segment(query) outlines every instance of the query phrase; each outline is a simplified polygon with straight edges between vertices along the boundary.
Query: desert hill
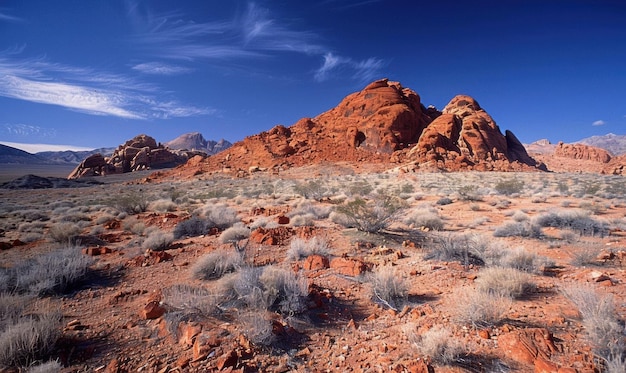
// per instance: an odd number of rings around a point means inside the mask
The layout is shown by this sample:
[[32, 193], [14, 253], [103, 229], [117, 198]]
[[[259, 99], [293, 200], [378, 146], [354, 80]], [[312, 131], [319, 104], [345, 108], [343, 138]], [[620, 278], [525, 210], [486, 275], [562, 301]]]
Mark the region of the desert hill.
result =
[[276, 172], [292, 167], [329, 162], [346, 162], [357, 168], [364, 163], [392, 164], [410, 169], [445, 170], [494, 170], [507, 171], [540, 169], [540, 165], [528, 155], [524, 147], [511, 132], [502, 133], [492, 117], [470, 96], [457, 96], [441, 111], [431, 107], [426, 108], [417, 93], [399, 83], [381, 79], [368, 85], [361, 91], [353, 93], [344, 98], [336, 107], [313, 118], [303, 118], [289, 127], [278, 125], [269, 130], [246, 138], [221, 153], [202, 160], [198, 158], [171, 172], [172, 176], [196, 175], [203, 172], [227, 170], [240, 174], [256, 170], [268, 169]]
[[0, 164], [48, 164], [53, 163], [45, 158], [19, 149], [4, 145], [0, 144]]
[[202, 151], [209, 155], [215, 154], [226, 149], [232, 145], [229, 141], [222, 139], [218, 141], [210, 140], [206, 140], [200, 132], [193, 132], [184, 134], [164, 144], [168, 148], [176, 150], [183, 150]]

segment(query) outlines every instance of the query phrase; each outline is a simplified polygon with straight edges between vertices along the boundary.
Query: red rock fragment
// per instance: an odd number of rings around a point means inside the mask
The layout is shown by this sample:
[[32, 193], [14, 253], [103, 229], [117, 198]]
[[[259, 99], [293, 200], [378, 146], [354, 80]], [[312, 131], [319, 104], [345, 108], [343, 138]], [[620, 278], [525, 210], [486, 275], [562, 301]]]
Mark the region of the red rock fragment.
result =
[[229, 367], [233, 367], [234, 368], [237, 364], [238, 360], [238, 356], [236, 351], [235, 350], [231, 350], [231, 351], [221, 356], [217, 359], [217, 363], [216, 365], [218, 370], [222, 370], [225, 368]]
[[277, 223], [281, 225], [285, 225], [290, 223], [290, 218], [286, 216], [282, 215], [277, 217]]
[[342, 258], [334, 258], [330, 263], [330, 267], [339, 273], [344, 275], [351, 276], [358, 276], [366, 271], [367, 267], [364, 262], [358, 259]]
[[156, 319], [160, 317], [164, 314], [166, 310], [160, 304], [160, 302], [159, 302], [155, 300], [149, 302], [149, 303], [145, 305], [141, 312], [141, 316], [145, 319]]
[[540, 358], [548, 361], [552, 353], [556, 351], [552, 335], [547, 329], [541, 328], [530, 328], [513, 331], [499, 336], [498, 340], [499, 346], [505, 356], [513, 360], [523, 363], [533, 365], [535, 361]]
[[329, 268], [329, 261], [327, 257], [318, 254], [314, 254], [307, 257], [303, 264], [303, 269], [308, 270], [319, 270]]

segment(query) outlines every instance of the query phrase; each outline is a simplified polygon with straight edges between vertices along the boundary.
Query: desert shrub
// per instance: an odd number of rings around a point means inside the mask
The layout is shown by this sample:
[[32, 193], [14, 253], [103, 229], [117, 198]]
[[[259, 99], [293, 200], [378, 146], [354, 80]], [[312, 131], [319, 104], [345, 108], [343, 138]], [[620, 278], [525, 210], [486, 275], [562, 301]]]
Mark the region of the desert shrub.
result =
[[244, 334], [250, 342], [256, 345], [265, 346], [269, 346], [273, 344], [276, 338], [273, 332], [272, 320], [256, 312], [247, 312], [242, 315], [239, 318]]
[[160, 199], [150, 203], [148, 207], [150, 211], [164, 212], [168, 212], [175, 211], [177, 207], [176, 203], [169, 199]]
[[314, 226], [314, 224], [315, 216], [311, 214], [304, 214], [302, 215], [296, 215], [292, 217], [290, 221], [292, 225], [296, 227], [305, 226]]
[[432, 240], [427, 249], [428, 251], [424, 259], [434, 259], [444, 261], [458, 261], [465, 265], [474, 264], [483, 264], [482, 251], [482, 243], [473, 235], [454, 233], [440, 233], [432, 236]]
[[4, 270], [5, 284], [6, 289], [20, 293], [46, 294], [54, 292], [65, 292], [73, 285], [84, 279], [87, 274], [89, 266], [93, 263], [93, 259], [82, 254], [79, 248], [72, 247], [68, 247], [63, 249], [36, 256], [35, 258], [19, 263], [13, 268]]
[[521, 222], [510, 222], [496, 228], [493, 234], [495, 238], [496, 237], [519, 237], [536, 238], [540, 238], [542, 234], [540, 226], [528, 221], [523, 221]]
[[372, 285], [372, 297], [375, 302], [381, 303], [390, 308], [397, 310], [407, 298], [409, 288], [407, 280], [391, 266], [380, 266], [370, 275], [370, 281]]
[[597, 235], [602, 237], [608, 233], [608, 223], [590, 217], [588, 212], [581, 210], [566, 210], [564, 211], [549, 212], [540, 215], [534, 218], [533, 222], [542, 227], [553, 227], [563, 229], [568, 229], [579, 233], [584, 236], [595, 236]]
[[444, 226], [443, 220], [439, 216], [435, 209], [428, 209], [423, 208], [419, 209], [413, 210], [404, 218], [403, 222], [409, 226], [417, 228], [426, 228], [430, 230], [442, 230]]
[[234, 248], [238, 251], [243, 251], [247, 245], [247, 240], [246, 244], [242, 245], [240, 241], [246, 240], [250, 235], [250, 229], [244, 226], [234, 226], [225, 230], [219, 237], [219, 241], [224, 244], [232, 244]]
[[227, 273], [236, 271], [243, 264], [243, 260], [240, 254], [232, 251], [226, 252], [219, 250], [201, 256], [192, 266], [191, 271], [193, 279], [206, 280], [218, 279]]
[[478, 279], [476, 281], [478, 291], [485, 293], [501, 296], [507, 296], [513, 298], [519, 298], [528, 293], [535, 287], [528, 274], [513, 268], [497, 267], [483, 268], [479, 273]]
[[344, 215], [349, 223], [348, 227], [356, 227], [358, 230], [370, 233], [377, 233], [387, 228], [398, 216], [404, 209], [404, 205], [400, 199], [382, 196], [378, 196], [373, 199], [368, 201], [359, 197], [351, 201], [337, 207], [336, 212]]
[[297, 237], [292, 238], [289, 249], [287, 251], [286, 256], [287, 260], [293, 261], [302, 259], [314, 254], [324, 255], [325, 256], [329, 254], [329, 246], [327, 241], [323, 238], [315, 236], [308, 240]]
[[175, 227], [173, 231], [173, 235], [175, 239], [179, 239], [183, 237], [194, 237], [203, 235], [207, 234], [210, 230], [210, 222], [205, 219], [201, 218], [197, 216], [194, 216], [189, 219], [179, 222]]
[[332, 210], [331, 206], [325, 206], [318, 204], [314, 204], [308, 201], [305, 201], [300, 203], [291, 211], [286, 215], [290, 217], [294, 217], [300, 215], [312, 215], [314, 219], [324, 219], [328, 217]]
[[266, 266], [259, 278], [268, 301], [269, 309], [279, 312], [284, 315], [292, 315], [302, 313], [306, 308], [306, 299], [308, 295], [308, 281], [305, 277], [295, 273], [291, 270], [273, 266]]
[[541, 273], [546, 267], [550, 267], [555, 265], [554, 261], [546, 257], [540, 256], [534, 251], [525, 249], [524, 247], [519, 247], [508, 252], [502, 264], [507, 267], [512, 268], [529, 273]]
[[59, 221], [64, 222], [70, 222], [77, 223], [82, 222], [91, 221], [91, 219], [88, 215], [81, 213], [69, 213], [69, 212], [60, 217]]
[[578, 309], [582, 318], [582, 322], [588, 336], [589, 342], [597, 355], [608, 361], [611, 360], [615, 363], [620, 358], [623, 362], [624, 354], [624, 326], [618, 321], [615, 305], [613, 298], [610, 294], [601, 294], [594, 287], [577, 285], [568, 287], [563, 289], [563, 293]]
[[598, 265], [598, 257], [602, 250], [600, 247], [589, 246], [585, 245], [586, 246], [579, 247], [571, 252], [571, 264], [575, 266]]
[[39, 210], [35, 209], [28, 209], [24, 210], [21, 210], [16, 212], [16, 217], [17, 217], [24, 221], [28, 222], [41, 221], [41, 222], [50, 220], [50, 217], [45, 213]]
[[206, 317], [214, 313], [218, 300], [217, 294], [211, 292], [205, 288], [179, 284], [164, 289], [163, 294], [164, 303], [178, 311], [188, 314], [198, 314]]
[[49, 313], [26, 316], [21, 317], [0, 332], [0, 367], [11, 367], [26, 366], [51, 352], [60, 334], [61, 320], [61, 314], [58, 312], [49, 312]]
[[65, 222], [67, 223], [58, 223], [53, 225], [49, 228], [48, 233], [49, 237], [55, 242], [66, 244], [73, 244], [75, 241], [77, 236], [80, 234], [81, 230], [76, 224]]
[[436, 201], [437, 206], [438, 205], [447, 205], [453, 203], [453, 200], [451, 198], [447, 197], [443, 197]]
[[498, 182], [495, 186], [496, 191], [500, 194], [506, 195], [508, 196], [519, 193], [523, 190], [524, 186], [524, 181], [514, 179], [510, 179], [502, 180]]
[[348, 185], [347, 189], [347, 193], [352, 196], [365, 196], [369, 194], [373, 191], [373, 187], [370, 184], [370, 183], [364, 180], [357, 180]]
[[108, 203], [110, 206], [115, 208], [121, 212], [124, 212], [128, 214], [138, 214], [146, 211], [148, 207], [149, 203], [148, 199], [145, 193], [135, 192], [126, 192], [118, 195], [109, 200]]
[[457, 192], [459, 196], [459, 200], [466, 201], [482, 201], [483, 197], [479, 191], [477, 186], [473, 185], [463, 185], [457, 189]]
[[28, 223], [24, 223], [20, 224], [18, 230], [19, 232], [38, 233], [43, 233], [43, 230], [46, 226], [46, 224], [42, 222], [30, 222]]
[[519, 211], [519, 210], [513, 213], [511, 217], [515, 222], [522, 222], [527, 221], [529, 220], [529, 216], [525, 213], [523, 211]]
[[31, 366], [27, 371], [27, 373], [56, 373], [62, 370], [63, 367], [59, 361], [55, 360], [52, 360], [47, 362], [39, 364], [40, 365]]
[[320, 180], [311, 180], [306, 182], [299, 182], [294, 185], [293, 188], [296, 193], [302, 195], [305, 199], [321, 200], [328, 192], [326, 185]]
[[462, 347], [458, 340], [452, 336], [452, 333], [446, 328], [440, 325], [437, 325], [425, 332], [419, 337], [419, 341], [415, 343], [420, 354], [429, 358], [434, 362], [443, 365], [449, 365], [458, 360], [463, 351]]
[[474, 290], [468, 291], [465, 289], [455, 295], [456, 303], [456, 317], [459, 322], [469, 324], [473, 326], [482, 328], [496, 325], [503, 320], [510, 308], [512, 303], [511, 297], [505, 295], [489, 293]]
[[173, 234], [159, 231], [155, 231], [150, 233], [147, 238], [143, 241], [142, 246], [143, 249], [149, 249], [153, 251], [162, 251], [167, 250], [174, 240]]
[[214, 227], [223, 230], [232, 226], [236, 223], [240, 221], [235, 210], [228, 206], [221, 204], [216, 205], [210, 205], [203, 208], [201, 212], [201, 216], [205, 218], [209, 227], [212, 228]]

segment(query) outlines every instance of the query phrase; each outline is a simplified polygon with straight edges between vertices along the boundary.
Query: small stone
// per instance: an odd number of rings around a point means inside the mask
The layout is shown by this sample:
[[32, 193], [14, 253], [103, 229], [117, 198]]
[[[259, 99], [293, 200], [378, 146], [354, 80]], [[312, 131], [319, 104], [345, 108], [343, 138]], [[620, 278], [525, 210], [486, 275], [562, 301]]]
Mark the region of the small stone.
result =
[[150, 301], [149, 303], [145, 305], [143, 309], [142, 308], [141, 316], [146, 319], [156, 319], [162, 316], [165, 312], [165, 308], [160, 305], [160, 302], [156, 301]]

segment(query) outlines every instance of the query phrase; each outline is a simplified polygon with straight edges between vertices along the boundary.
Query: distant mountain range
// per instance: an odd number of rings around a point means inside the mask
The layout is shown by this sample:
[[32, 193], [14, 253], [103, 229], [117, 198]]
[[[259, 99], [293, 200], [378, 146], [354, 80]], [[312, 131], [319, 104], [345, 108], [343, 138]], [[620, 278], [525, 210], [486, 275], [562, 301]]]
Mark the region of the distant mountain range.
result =
[[99, 153], [105, 156], [110, 156], [116, 148], [100, 148], [95, 150], [85, 151], [48, 151], [35, 153], [36, 155], [44, 158], [55, 164], [78, 164], [84, 159], [91, 155]]
[[611, 133], [605, 135], [599, 136], [594, 136], [580, 140], [578, 143], [580, 143], [604, 149], [608, 151], [614, 155], [619, 155], [626, 154], [626, 135], [618, 135]]
[[[116, 147], [109, 147], [96, 149], [88, 151], [51, 151], [39, 152], [34, 154], [15, 148], [0, 144], [0, 164], [24, 164], [77, 165], [90, 156], [99, 153], [106, 157], [111, 155], [115, 151]], [[233, 145], [224, 139], [218, 141], [206, 140], [199, 132], [190, 133], [184, 134], [164, 144], [165, 146], [175, 150], [193, 150], [205, 152], [209, 155], [215, 154]]]
[[19, 149], [4, 145], [0, 144], [0, 164], [53, 164], [50, 160], [44, 157], [29, 153], [25, 151]]
[[210, 155], [218, 153], [232, 146], [231, 143], [223, 139], [219, 140], [220, 141], [207, 140], [198, 132], [184, 134], [164, 144], [168, 148], [176, 150], [191, 150], [202, 151]]

